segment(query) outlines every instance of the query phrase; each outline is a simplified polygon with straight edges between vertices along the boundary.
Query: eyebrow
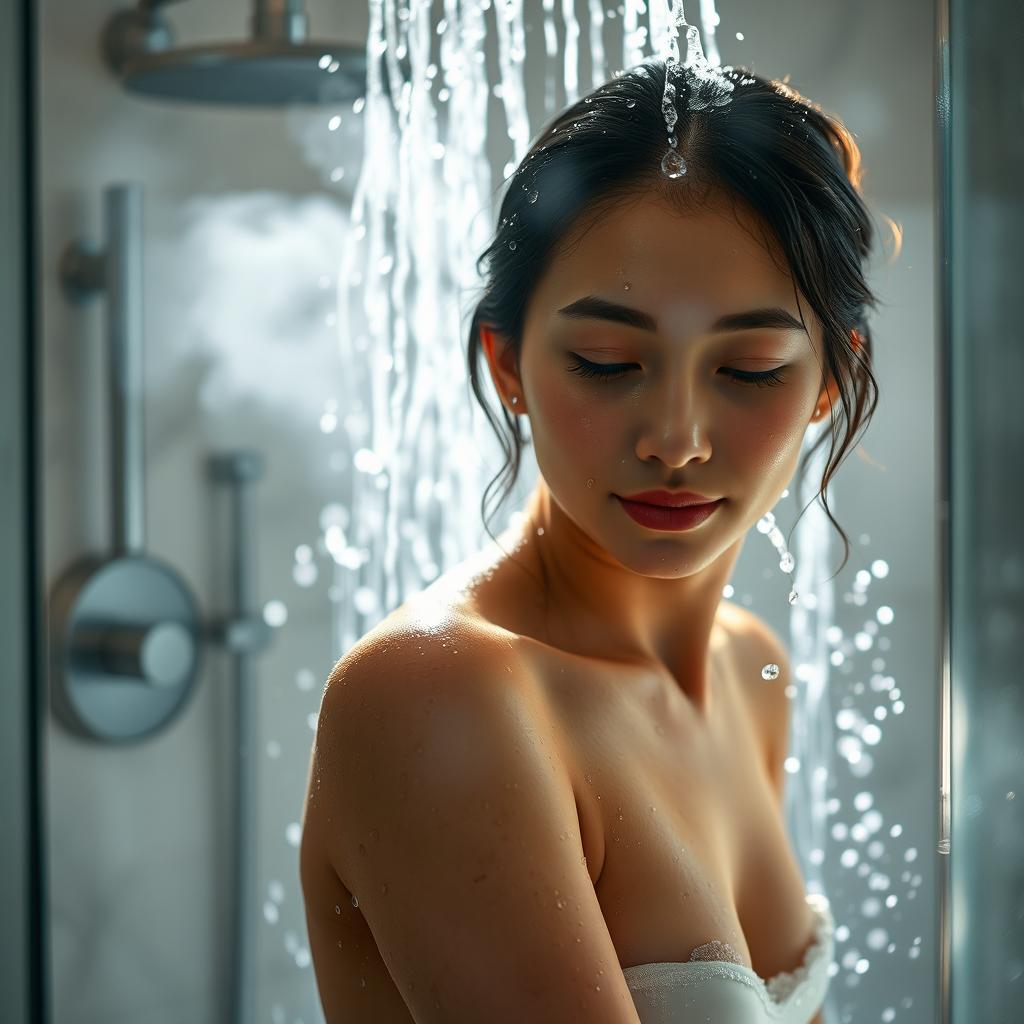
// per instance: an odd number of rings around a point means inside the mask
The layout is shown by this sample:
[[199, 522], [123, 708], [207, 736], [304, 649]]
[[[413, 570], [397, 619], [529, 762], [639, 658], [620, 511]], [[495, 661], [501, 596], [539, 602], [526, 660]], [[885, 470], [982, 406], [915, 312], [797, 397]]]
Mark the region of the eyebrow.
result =
[[[594, 296], [588, 295], [560, 309], [558, 313], [569, 318], [586, 319], [597, 319], [620, 323], [653, 332], [658, 329], [656, 320], [648, 313]], [[805, 333], [804, 325], [790, 313], [781, 307], [770, 307], [723, 315], [712, 325], [711, 330], [716, 333], [754, 329], [771, 329], [798, 330]]]

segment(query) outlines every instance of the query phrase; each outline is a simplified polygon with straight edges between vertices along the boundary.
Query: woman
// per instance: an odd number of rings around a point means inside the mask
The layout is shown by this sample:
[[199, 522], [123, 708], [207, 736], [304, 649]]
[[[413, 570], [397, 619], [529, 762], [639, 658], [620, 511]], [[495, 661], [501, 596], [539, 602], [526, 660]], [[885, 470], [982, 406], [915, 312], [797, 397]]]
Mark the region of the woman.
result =
[[[327, 1022], [588, 1022], [592, 1024], [819, 1022], [832, 952], [832, 919], [825, 899], [806, 892], [781, 818], [790, 677], [784, 646], [757, 616], [721, 598], [745, 537], [790, 484], [808, 425], [830, 416], [833, 444], [821, 494], [877, 402], [866, 313], [876, 302], [863, 274], [874, 232], [859, 190], [859, 152], [846, 129], [781, 83], [727, 69], [728, 102], [708, 102], [708, 82], [677, 66], [675, 146], [669, 146], [663, 108], [665, 64], [651, 59], [580, 100], [546, 128], [509, 183], [469, 339], [469, 369], [475, 394], [504, 440], [481, 390], [480, 352], [502, 403], [509, 487], [518, 470], [526, 416], [541, 476], [521, 519], [492, 549], [447, 574], [372, 630], [334, 667], [323, 697], [304, 816], [301, 869], [314, 964]], [[686, 490], [704, 507], [671, 511]], [[762, 667], [779, 665], [778, 677], [766, 683]]]

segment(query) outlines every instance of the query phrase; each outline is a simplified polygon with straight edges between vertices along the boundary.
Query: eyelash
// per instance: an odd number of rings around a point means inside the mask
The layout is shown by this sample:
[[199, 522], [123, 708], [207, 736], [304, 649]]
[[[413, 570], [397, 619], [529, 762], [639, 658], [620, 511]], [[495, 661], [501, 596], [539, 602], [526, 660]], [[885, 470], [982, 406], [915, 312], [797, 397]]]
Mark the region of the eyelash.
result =
[[[571, 354], [576, 361], [569, 369], [580, 376], [587, 378], [599, 377], [605, 380], [619, 378], [626, 370], [610, 368], [623, 366], [628, 369], [632, 364], [597, 364], [590, 362], [572, 352]], [[726, 372], [739, 383], [761, 387], [768, 386], [777, 386], [785, 382], [778, 374], [779, 368], [770, 371], [760, 372], [741, 371], [727, 368]]]

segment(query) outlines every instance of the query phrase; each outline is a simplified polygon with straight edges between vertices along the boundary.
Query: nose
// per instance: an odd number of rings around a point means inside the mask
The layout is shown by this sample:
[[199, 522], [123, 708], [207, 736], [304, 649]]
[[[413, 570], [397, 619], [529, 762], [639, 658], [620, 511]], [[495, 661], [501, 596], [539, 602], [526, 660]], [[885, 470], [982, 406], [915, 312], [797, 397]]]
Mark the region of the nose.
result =
[[652, 388], [641, 397], [640, 404], [643, 417], [636, 444], [637, 455], [643, 462], [655, 458], [668, 466], [679, 467], [693, 460], [705, 461], [711, 456], [711, 445], [704, 404], [695, 393], [694, 388], [676, 376], [676, 383], [669, 382]]

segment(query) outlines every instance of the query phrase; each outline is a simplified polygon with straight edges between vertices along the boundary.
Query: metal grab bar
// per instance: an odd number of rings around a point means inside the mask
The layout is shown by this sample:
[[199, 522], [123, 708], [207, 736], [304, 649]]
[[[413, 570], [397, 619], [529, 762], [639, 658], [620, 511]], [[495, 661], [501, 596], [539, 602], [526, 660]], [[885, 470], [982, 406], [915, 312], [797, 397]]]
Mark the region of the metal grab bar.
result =
[[232, 487], [231, 606], [224, 616], [203, 622], [190, 588], [170, 566], [145, 553], [142, 248], [142, 192], [140, 186], [120, 184], [105, 191], [106, 245], [102, 250], [76, 242], [67, 247], [60, 263], [60, 276], [70, 296], [81, 302], [104, 292], [109, 360], [112, 530], [112, 555], [82, 557], [59, 578], [52, 592], [51, 688], [55, 714], [73, 733], [113, 744], [139, 740], [162, 730], [181, 711], [198, 675], [201, 641], [223, 645], [232, 654], [236, 709], [236, 795], [230, 844], [235, 872], [233, 898], [231, 1019], [239, 1024], [254, 1020], [256, 913], [254, 846], [257, 797], [255, 657], [268, 645], [271, 631], [256, 611], [253, 483], [263, 475], [263, 459], [257, 451], [231, 451], [210, 456], [207, 467], [212, 479]]

